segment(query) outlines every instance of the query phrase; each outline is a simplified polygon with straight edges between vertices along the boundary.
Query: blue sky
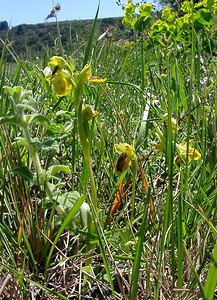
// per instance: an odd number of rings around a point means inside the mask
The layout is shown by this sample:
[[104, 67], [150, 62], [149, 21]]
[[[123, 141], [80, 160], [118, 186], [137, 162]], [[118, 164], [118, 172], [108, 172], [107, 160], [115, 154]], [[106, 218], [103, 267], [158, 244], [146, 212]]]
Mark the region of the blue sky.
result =
[[[52, 0], [1, 0], [0, 17], [0, 21], [7, 21], [11, 26], [15, 26], [21, 24], [28, 24], [43, 23], [46, 17], [52, 9]], [[95, 15], [97, 8], [99, 0], [56, 0], [55, 3], [59, 3], [61, 6], [61, 10], [58, 14], [58, 21], [66, 20], [93, 19]], [[116, 4], [116, 0], [100, 0], [100, 7], [99, 18], [123, 16], [122, 9]], [[124, 3], [127, 1], [123, 0], [121, 1]], [[52, 18], [51, 21], [55, 21]]]

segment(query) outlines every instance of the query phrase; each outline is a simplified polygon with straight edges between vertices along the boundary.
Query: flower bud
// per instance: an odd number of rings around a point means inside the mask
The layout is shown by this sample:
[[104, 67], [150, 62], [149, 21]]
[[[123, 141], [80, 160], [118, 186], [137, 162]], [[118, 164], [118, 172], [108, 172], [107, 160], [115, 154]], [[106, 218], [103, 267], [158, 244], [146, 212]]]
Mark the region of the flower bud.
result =
[[98, 112], [94, 110], [89, 106], [85, 106], [83, 109], [83, 118], [85, 121], [89, 121], [91, 120], [98, 115]]

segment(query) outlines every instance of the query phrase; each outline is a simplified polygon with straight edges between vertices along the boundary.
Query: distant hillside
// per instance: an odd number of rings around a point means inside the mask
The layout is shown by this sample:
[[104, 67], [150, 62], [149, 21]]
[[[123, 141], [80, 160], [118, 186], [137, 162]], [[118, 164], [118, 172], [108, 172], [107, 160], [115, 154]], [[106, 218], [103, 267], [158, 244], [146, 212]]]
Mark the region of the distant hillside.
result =
[[[32, 25], [22, 24], [10, 29], [8, 35], [8, 40], [7, 44], [11, 46], [17, 54], [22, 57], [27, 58], [43, 57], [44, 52], [49, 49], [49, 53], [53, 49], [55, 53], [58, 52], [57, 41], [58, 33], [56, 21]], [[82, 46], [88, 38], [91, 28], [93, 20], [75, 20], [69, 21], [59, 22], [61, 37], [63, 47], [66, 52], [72, 52]], [[131, 33], [125, 29], [121, 22], [122, 18], [119, 18], [106, 18], [98, 20], [96, 33], [95, 35], [96, 39], [103, 33], [107, 32], [107, 35], [112, 34], [114, 39], [117, 40], [121, 39], [127, 35], [131, 35]], [[7, 29], [0, 29], [0, 39], [6, 41]], [[9, 52], [6, 52], [5, 57], [7, 60], [11, 60], [12, 58]], [[0, 40], [0, 56], [3, 48], [3, 44]]]

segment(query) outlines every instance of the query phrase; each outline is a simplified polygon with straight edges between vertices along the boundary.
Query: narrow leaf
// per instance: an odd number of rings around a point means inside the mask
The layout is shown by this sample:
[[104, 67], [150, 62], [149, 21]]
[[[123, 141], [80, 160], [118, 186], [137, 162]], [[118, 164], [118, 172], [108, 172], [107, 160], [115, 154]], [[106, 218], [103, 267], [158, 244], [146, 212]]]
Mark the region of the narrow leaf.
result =
[[33, 116], [29, 122], [30, 124], [34, 123], [38, 123], [48, 125], [50, 124], [49, 120], [46, 116], [39, 114], [35, 114], [37, 115], [33, 115]]
[[96, 27], [97, 20], [99, 11], [99, 4], [96, 12], [95, 18], [92, 25], [91, 30], [87, 44], [84, 55], [83, 66], [83, 67], [87, 64], [90, 54], [92, 50], [92, 44], [93, 40]]
[[71, 172], [69, 166], [63, 165], [54, 165], [50, 167], [49, 167], [48, 171], [52, 174], [50, 175], [54, 175], [59, 172], [63, 172], [67, 174], [70, 174]]
[[217, 286], [217, 243], [216, 243], [212, 259], [209, 269], [205, 286], [205, 290], [204, 288], [207, 298], [207, 300], [211, 300], [215, 298], [214, 297], [215, 290]]
[[145, 232], [147, 224], [148, 202], [149, 203], [150, 201], [150, 189], [149, 189], [144, 207], [142, 222], [139, 235], [137, 247], [135, 256], [134, 265], [133, 263], [132, 277], [131, 275], [132, 280], [131, 284], [129, 300], [136, 300], [137, 298], [138, 284], [139, 278], [139, 274], [141, 262], [141, 258], [143, 250], [143, 245], [145, 237]]
[[29, 182], [33, 180], [33, 174], [28, 167], [24, 166], [19, 166], [12, 169], [12, 174], [16, 176], [18, 175], [22, 177], [24, 180], [29, 181]]
[[149, 113], [150, 104], [148, 101], [145, 107], [145, 110], [144, 110], [141, 122], [139, 131], [137, 139], [135, 145], [135, 149], [137, 149], [137, 147], [138, 147], [143, 137], [144, 139], [146, 131], [146, 126]]
[[0, 125], [7, 124], [13, 124], [20, 125], [18, 120], [17, 120], [16, 116], [3, 116], [5, 117], [0, 117]]

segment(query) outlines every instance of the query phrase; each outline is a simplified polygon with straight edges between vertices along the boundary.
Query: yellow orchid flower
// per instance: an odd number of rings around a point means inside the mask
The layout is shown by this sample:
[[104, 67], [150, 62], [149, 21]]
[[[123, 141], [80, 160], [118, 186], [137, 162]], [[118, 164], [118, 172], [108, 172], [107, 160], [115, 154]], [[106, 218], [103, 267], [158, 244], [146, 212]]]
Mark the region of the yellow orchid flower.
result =
[[176, 163], [187, 159], [189, 162], [193, 160], [199, 160], [201, 158], [201, 154], [194, 148], [190, 145], [189, 144], [188, 153], [187, 152], [187, 144], [185, 143], [181, 143], [183, 144], [176, 144], [176, 148], [177, 148], [180, 154], [175, 159], [175, 161]]
[[136, 156], [134, 148], [130, 145], [126, 143], [121, 143], [123, 144], [115, 144], [115, 148], [118, 153], [120, 155], [118, 159], [115, 167], [114, 172], [118, 174], [121, 173], [126, 170], [131, 163], [131, 161], [136, 159]]
[[60, 56], [53, 56], [48, 63], [48, 67], [45, 68], [44, 72], [45, 78], [49, 81], [53, 83], [54, 90], [57, 95], [60, 96], [64, 96], [68, 95], [71, 91], [73, 84], [74, 86], [72, 79], [72, 69], [66, 61]]

